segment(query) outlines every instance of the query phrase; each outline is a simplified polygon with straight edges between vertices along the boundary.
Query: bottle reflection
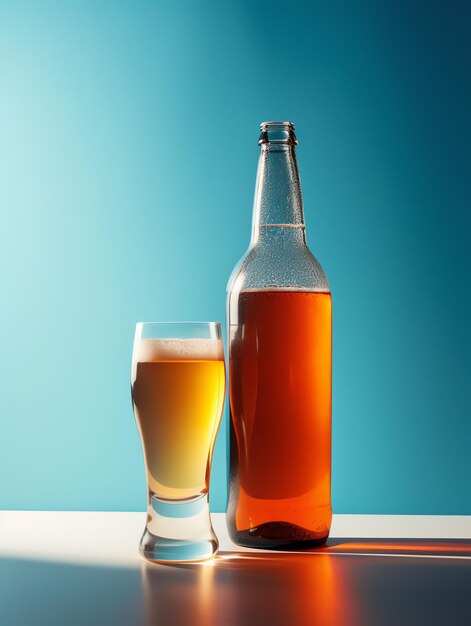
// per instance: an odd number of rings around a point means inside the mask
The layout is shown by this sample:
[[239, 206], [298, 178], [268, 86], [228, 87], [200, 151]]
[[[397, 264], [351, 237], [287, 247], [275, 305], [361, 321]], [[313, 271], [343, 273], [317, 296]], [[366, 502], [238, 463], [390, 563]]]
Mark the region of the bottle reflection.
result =
[[342, 564], [339, 560], [323, 554], [310, 555], [306, 554], [277, 554], [253, 555], [243, 554], [230, 554], [221, 556], [222, 566], [218, 566], [225, 576], [226, 606], [230, 607], [232, 618], [231, 624], [288, 624], [321, 626], [335, 624], [345, 624], [349, 621], [346, 617], [354, 612], [348, 589], [343, 580]]
[[142, 568], [145, 626], [160, 626], [170, 624], [195, 624], [205, 626], [224, 624], [244, 625], [293, 624], [299, 626], [310, 624], [318, 626], [349, 623], [357, 612], [349, 592], [349, 586], [345, 584], [341, 559], [324, 554], [304, 554], [262, 553], [255, 554], [222, 552], [214, 559], [204, 563], [185, 565], [162, 566], [144, 563]]

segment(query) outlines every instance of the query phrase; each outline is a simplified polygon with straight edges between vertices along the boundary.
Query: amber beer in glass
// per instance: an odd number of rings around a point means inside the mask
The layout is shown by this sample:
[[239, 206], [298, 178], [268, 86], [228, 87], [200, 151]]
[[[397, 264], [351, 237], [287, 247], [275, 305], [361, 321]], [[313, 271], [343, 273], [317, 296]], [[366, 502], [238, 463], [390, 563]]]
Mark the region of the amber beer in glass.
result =
[[301, 190], [295, 152], [296, 139], [293, 124], [284, 122], [268, 122], [261, 125], [261, 151], [255, 196], [252, 240], [248, 251], [232, 274], [228, 288], [229, 380], [231, 425], [230, 440], [230, 495], [227, 516], [229, 533], [236, 543], [247, 546], [273, 548], [307, 547], [323, 544], [328, 537], [331, 521], [330, 481], [331, 471], [331, 296], [327, 279], [320, 265], [308, 249], [306, 242]]
[[148, 492], [148, 521], [141, 544], [141, 552], [148, 559], [158, 561], [184, 561], [205, 559], [214, 554], [217, 548], [217, 540], [212, 530], [209, 518], [208, 495], [212, 453], [223, 407], [225, 384], [225, 371], [223, 349], [219, 325], [212, 323], [175, 324], [137, 324], [134, 344], [131, 383], [135, 417], [141, 437], [146, 469]]

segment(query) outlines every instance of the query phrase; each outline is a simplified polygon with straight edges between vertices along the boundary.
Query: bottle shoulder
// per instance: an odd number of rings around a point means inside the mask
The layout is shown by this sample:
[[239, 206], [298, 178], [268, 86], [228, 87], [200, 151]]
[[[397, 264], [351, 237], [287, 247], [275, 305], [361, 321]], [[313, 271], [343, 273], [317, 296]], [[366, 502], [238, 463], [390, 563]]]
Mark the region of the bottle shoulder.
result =
[[321, 265], [304, 242], [285, 246], [271, 246], [261, 242], [249, 248], [234, 269], [228, 281], [227, 290], [229, 294], [249, 289], [264, 289], [287, 288], [310, 291], [330, 292], [330, 286], [326, 275]]

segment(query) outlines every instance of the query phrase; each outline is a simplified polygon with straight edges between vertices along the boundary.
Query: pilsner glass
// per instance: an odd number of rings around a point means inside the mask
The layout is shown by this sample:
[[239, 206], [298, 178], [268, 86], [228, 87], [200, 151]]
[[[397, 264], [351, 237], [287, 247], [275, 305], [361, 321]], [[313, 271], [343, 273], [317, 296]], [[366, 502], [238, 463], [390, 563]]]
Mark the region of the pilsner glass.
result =
[[210, 322], [175, 323], [137, 323], [132, 358], [131, 387], [134, 412], [142, 443], [147, 477], [148, 495], [147, 523], [140, 544], [140, 552], [148, 560], [166, 562], [206, 560], [217, 552], [218, 542], [210, 521], [208, 494], [213, 448], [223, 409], [225, 386], [225, 368], [220, 323]]

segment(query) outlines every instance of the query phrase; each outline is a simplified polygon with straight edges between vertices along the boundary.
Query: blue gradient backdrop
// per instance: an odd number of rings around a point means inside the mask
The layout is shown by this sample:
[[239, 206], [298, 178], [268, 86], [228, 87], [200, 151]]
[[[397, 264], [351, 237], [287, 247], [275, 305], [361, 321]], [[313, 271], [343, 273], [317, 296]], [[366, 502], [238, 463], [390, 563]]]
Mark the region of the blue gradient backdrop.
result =
[[[259, 121], [276, 118], [295, 120], [300, 141], [299, 151], [309, 242], [328, 273], [334, 296], [333, 505], [341, 513], [471, 514], [470, 291], [470, 149], [471, 141], [470, 4], [465, 2], [265, 2], [60, 1], [0, 3], [0, 264], [1, 272], [0, 343], [1, 349], [0, 508], [143, 510], [145, 495], [143, 462], [130, 404], [129, 373], [134, 322], [143, 319], [224, 319], [226, 280], [249, 240]], [[212, 508], [223, 511], [226, 495], [225, 421], [217, 443], [212, 480]]]

